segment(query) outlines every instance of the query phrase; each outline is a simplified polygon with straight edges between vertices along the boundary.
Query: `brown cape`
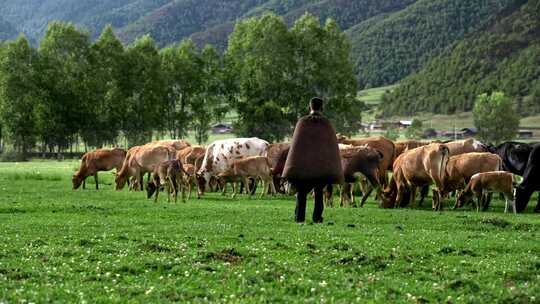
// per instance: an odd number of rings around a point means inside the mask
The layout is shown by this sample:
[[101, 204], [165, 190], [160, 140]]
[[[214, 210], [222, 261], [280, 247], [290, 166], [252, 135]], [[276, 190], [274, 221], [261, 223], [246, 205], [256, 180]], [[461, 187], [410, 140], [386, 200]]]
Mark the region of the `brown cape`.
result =
[[282, 176], [293, 184], [300, 183], [331, 184], [342, 183], [344, 178], [336, 135], [335, 131], [328, 119], [324, 117], [318, 111], [303, 117], [297, 122]]

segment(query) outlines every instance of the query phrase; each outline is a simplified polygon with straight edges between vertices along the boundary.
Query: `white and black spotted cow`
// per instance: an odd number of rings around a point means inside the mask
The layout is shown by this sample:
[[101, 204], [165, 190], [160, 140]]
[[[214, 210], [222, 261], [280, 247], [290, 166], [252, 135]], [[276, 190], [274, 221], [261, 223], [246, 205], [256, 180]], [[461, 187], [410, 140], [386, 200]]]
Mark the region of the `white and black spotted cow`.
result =
[[234, 160], [250, 156], [267, 156], [269, 144], [267, 141], [255, 137], [253, 138], [240, 138], [221, 140], [216, 141], [210, 144], [207, 149], [200, 170], [198, 171], [199, 179], [203, 181], [207, 188], [211, 177], [216, 176], [221, 173], [225, 173], [232, 165]]

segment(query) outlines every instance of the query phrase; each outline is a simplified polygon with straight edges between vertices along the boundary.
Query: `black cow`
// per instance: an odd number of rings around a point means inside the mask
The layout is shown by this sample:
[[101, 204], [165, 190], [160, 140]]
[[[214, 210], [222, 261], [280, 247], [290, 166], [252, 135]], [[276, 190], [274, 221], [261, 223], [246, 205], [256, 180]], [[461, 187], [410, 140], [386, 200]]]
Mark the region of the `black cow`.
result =
[[[517, 187], [516, 192], [516, 196], [515, 200], [517, 212], [522, 212], [526, 207], [532, 195], [536, 191], [540, 191], [540, 144], [536, 144], [531, 147], [531, 151], [524, 171], [522, 183]], [[538, 202], [533, 212], [540, 212], [540, 196]]]
[[524, 175], [525, 170], [532, 148], [531, 144], [516, 142], [506, 142], [496, 147], [492, 146], [489, 146], [488, 150], [492, 153], [499, 155], [503, 161], [503, 167], [505, 171], [508, 171], [514, 174], [522, 176]]

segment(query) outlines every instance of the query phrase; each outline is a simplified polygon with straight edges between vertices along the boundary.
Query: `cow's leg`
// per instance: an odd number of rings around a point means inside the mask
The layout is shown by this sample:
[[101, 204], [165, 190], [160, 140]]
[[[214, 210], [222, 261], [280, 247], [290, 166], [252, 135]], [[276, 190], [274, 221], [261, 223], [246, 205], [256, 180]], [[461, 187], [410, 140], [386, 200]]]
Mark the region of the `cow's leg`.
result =
[[432, 209], [435, 211], [442, 211], [442, 208], [440, 198], [440, 194], [438, 190], [438, 189], [433, 188], [435, 189], [432, 189], [433, 196], [432, 201]]
[[489, 209], [490, 203], [492, 199], [493, 193], [487, 193], [486, 195], [485, 193], [485, 198], [483, 200], [482, 211], [487, 211]]
[[356, 204], [355, 196], [354, 195], [354, 191], [356, 183], [357, 182], [353, 182], [354, 183], [351, 183], [350, 191], [351, 205], [352, 203], [353, 207], [357, 207]]
[[94, 175], [95, 184], [96, 188], [96, 190], [99, 190], [98, 174], [97, 172], [96, 172]]
[[314, 189], [315, 198], [314, 199], [314, 207], [313, 216], [312, 218], [314, 223], [321, 223], [323, 222], [323, 218], [322, 216], [324, 208], [323, 193], [324, 185], [322, 186], [316, 186]]
[[86, 189], [85, 184], [86, 177], [84, 177], [82, 183], [82, 188], [85, 189]]
[[360, 207], [363, 207], [365, 203], [371, 194], [374, 189], [372, 186], [368, 191], [367, 193], [363, 194], [362, 201], [361, 199]]
[[420, 200], [418, 204], [419, 207], [422, 207], [423, 203], [429, 192], [429, 185], [424, 185], [426, 186], [421, 187], [420, 196], [421, 196]]
[[167, 202], [170, 203], [170, 197], [172, 192], [174, 196], [174, 186], [170, 177], [166, 177], [165, 186], [164, 184], [165, 188], [164, 190], [167, 192]]
[[160, 190], [160, 185], [159, 181], [157, 184], [154, 180], [154, 182], [156, 186], [155, 196], [154, 201], [156, 204], [158, 201], [158, 197]]

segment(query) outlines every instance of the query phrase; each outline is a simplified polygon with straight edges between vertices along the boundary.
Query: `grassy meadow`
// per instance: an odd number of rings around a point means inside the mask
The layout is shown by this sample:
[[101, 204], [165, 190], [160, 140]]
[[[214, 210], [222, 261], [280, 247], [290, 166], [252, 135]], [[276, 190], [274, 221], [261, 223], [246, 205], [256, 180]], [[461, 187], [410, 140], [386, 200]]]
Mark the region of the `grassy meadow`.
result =
[[540, 218], [534, 214], [515, 215], [504, 214], [502, 202], [496, 201], [489, 212], [477, 213], [469, 210], [451, 211], [447, 202], [445, 212], [437, 213], [427, 209], [380, 210], [372, 198], [363, 209], [343, 208], [326, 208], [323, 223], [299, 225], [293, 222], [294, 199], [286, 196], [250, 200], [243, 196], [236, 200], [211, 193], [198, 200], [193, 198], [186, 203], [167, 203], [165, 194], [157, 205], [146, 198], [143, 192], [113, 192], [113, 176], [109, 173], [100, 173], [102, 190], [96, 192], [91, 178], [87, 183], [87, 190], [72, 191], [70, 178], [78, 162], [43, 162], [0, 163], [0, 302], [167, 302], [171, 301], [244, 303], [249, 302], [328, 302], [332, 303], [369, 302], [527, 303], [540, 301], [540, 241]]

